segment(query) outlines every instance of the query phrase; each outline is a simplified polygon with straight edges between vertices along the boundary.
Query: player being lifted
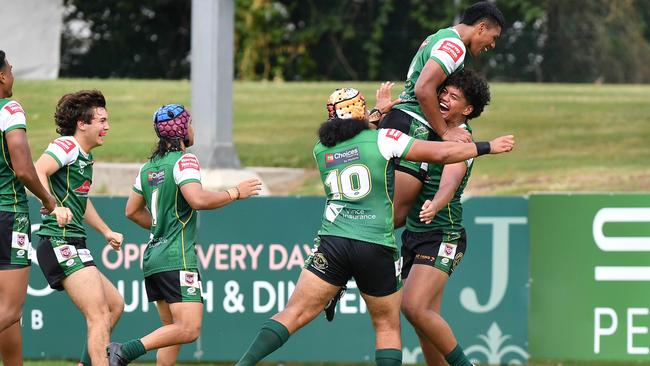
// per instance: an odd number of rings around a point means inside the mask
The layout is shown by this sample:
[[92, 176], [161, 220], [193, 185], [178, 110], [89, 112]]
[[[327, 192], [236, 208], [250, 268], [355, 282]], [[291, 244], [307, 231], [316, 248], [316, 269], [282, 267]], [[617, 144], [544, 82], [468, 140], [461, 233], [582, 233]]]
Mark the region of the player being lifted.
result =
[[420, 141], [394, 129], [371, 130], [368, 124], [368, 112], [362, 95], [355, 88], [338, 89], [330, 96], [328, 107], [331, 119], [322, 124], [319, 130], [319, 140], [313, 151], [327, 197], [326, 206], [312, 255], [307, 260], [285, 309], [264, 323], [248, 349], [238, 362], [239, 366], [252, 366], [283, 345], [291, 335], [314, 319], [349, 279], [354, 278], [370, 313], [376, 336], [375, 360], [378, 365], [400, 365], [402, 357], [400, 327], [401, 280], [400, 259], [393, 232], [392, 190], [393, 186], [391, 158], [405, 158], [412, 161], [424, 161], [440, 163], [454, 163], [488, 153], [500, 153], [510, 151], [514, 144], [513, 136], [500, 137], [490, 142], [466, 143]]
[[260, 194], [261, 182], [256, 179], [249, 179], [226, 191], [214, 192], [204, 190], [201, 184], [200, 165], [196, 156], [185, 151], [194, 143], [194, 133], [189, 112], [182, 105], [172, 104], [160, 107], [154, 114], [154, 127], [159, 139], [150, 160], [141, 167], [126, 205], [126, 216], [143, 228], [150, 230], [150, 240], [144, 254], [143, 266], [146, 290], [149, 301], [155, 301], [163, 326], [143, 337], [123, 343], [111, 343], [108, 349], [109, 365], [125, 365], [153, 349], [157, 349], [157, 365], [174, 365], [182, 344], [195, 341], [200, 334], [202, 319], [203, 303], [196, 251], [196, 230], [197, 210], [208, 210], [220, 208], [237, 200]]
[[[416, 330], [427, 365], [444, 365], [446, 361], [451, 365], [467, 366], [471, 365], [446, 321], [439, 315], [444, 287], [450, 276], [457, 267], [466, 251], [466, 235], [462, 223], [462, 208], [460, 199], [473, 167], [473, 159], [446, 165], [428, 164], [426, 178], [421, 191], [406, 220], [406, 229], [402, 235], [402, 248], [404, 288], [402, 310], [406, 317]], [[443, 118], [449, 128], [461, 127], [471, 131], [467, 120], [479, 117], [491, 98], [487, 82], [471, 70], [464, 69], [455, 72], [447, 78], [439, 94], [439, 100]]]
[[[399, 96], [400, 101], [384, 118], [378, 127], [396, 129], [418, 139], [426, 140], [471, 141], [471, 135], [462, 128], [448, 127], [442, 117], [437, 94], [438, 89], [452, 72], [463, 68], [467, 50], [473, 56], [477, 56], [482, 52], [492, 49], [504, 26], [505, 20], [500, 10], [491, 2], [481, 1], [464, 10], [459, 24], [452, 27], [440, 30], [425, 39], [410, 64], [403, 92]], [[397, 163], [395, 175], [395, 195], [394, 199], [396, 227], [401, 227], [408, 212], [421, 188], [426, 171], [420, 167], [420, 163], [400, 159]]]
[[70, 211], [62, 207], [55, 208], [55, 199], [43, 186], [39, 180], [31, 158], [31, 154], [26, 135], [26, 118], [22, 107], [17, 101], [12, 100], [14, 76], [12, 71], [13, 67], [6, 58], [5, 52], [0, 50], [0, 136], [3, 158], [0, 162], [0, 271], [2, 278], [0, 282], [0, 352], [3, 364], [9, 366], [22, 365], [22, 344], [20, 320], [27, 290], [29, 271], [31, 260], [31, 227], [28, 212], [28, 206], [25, 186], [40, 199], [43, 205], [42, 213], [55, 215], [62, 225], [71, 217]]
[[72, 221], [63, 227], [59, 226], [54, 218], [46, 216], [38, 233], [41, 238], [37, 250], [37, 260], [51, 288], [61, 291], [65, 290], [85, 318], [87, 325], [87, 351], [93, 366], [108, 365], [104, 350], [108, 344], [111, 330], [118, 320], [124, 308], [123, 299], [115, 287], [95, 266], [91, 252], [87, 247], [84, 222], [102, 234], [112, 248], [119, 251], [123, 238], [122, 234], [112, 231], [99, 215], [88, 196], [92, 184], [93, 162], [92, 149], [102, 145], [109, 129], [108, 115], [105, 99], [101, 92], [96, 90], [84, 90], [64, 95], [57, 104], [55, 115], [56, 130], [61, 136], [51, 143], [35, 164], [40, 181], [55, 197], [58, 205], [69, 208], [73, 215]]

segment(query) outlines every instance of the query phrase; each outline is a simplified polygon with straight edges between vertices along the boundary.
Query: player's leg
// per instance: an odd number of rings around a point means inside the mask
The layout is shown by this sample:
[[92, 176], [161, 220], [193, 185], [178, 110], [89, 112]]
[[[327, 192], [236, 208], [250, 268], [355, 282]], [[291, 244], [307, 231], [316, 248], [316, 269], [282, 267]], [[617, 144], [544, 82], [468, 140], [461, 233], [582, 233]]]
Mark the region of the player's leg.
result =
[[[394, 217], [395, 229], [403, 226], [409, 211], [415, 202], [422, 187], [422, 183], [426, 176], [426, 166], [419, 162], [412, 162], [404, 160], [400, 160], [395, 162], [395, 177], [393, 201], [394, 209]], [[413, 117], [400, 110], [393, 109], [381, 121], [379, 128], [389, 128], [398, 130], [414, 138], [424, 140], [429, 140], [433, 134], [432, 130]]]
[[0, 333], [0, 354], [3, 366], [23, 366], [22, 353], [22, 347], [21, 326], [20, 322], [15, 322], [15, 323]]
[[[178, 354], [181, 348], [181, 344], [177, 345], [173, 345], [165, 347], [159, 348], [157, 352], [156, 358], [156, 362], [157, 366], [170, 366], [175, 364], [177, 359]], [[156, 302], [156, 304], [161, 322], [164, 325], [169, 325], [173, 323], [172, 315], [169, 304], [162, 300]]]
[[362, 296], [367, 305], [368, 310], [371, 317], [376, 336], [376, 348], [375, 359], [378, 366], [390, 366], [401, 365], [402, 359], [402, 348], [400, 327], [401, 279], [401, 259], [396, 248], [357, 240], [353, 240], [351, 247], [352, 272]]
[[104, 292], [110, 315], [110, 326], [111, 332], [113, 328], [114, 328], [122, 314], [124, 309], [124, 300], [115, 286], [107, 279], [105, 275], [100, 272], [99, 273], [102, 280], [102, 284]]
[[315, 249], [306, 261], [295, 288], [285, 308], [266, 322], [259, 331], [250, 346], [238, 362], [237, 366], [247, 366], [255, 364], [279, 348], [288, 340], [289, 336], [311, 321], [321, 312], [332, 297], [336, 295], [340, 288], [345, 285], [350, 277], [345, 258], [345, 249], [350, 239], [331, 236], [323, 236], [316, 239]]
[[[108, 346], [109, 365], [125, 365], [143, 355], [150, 350], [188, 343], [195, 341], [200, 334], [203, 312], [203, 307], [199, 272], [195, 270], [176, 270], [156, 273], [145, 278], [146, 291], [150, 301], [155, 301], [159, 304], [163, 302], [168, 303], [168, 307], [163, 306], [158, 309], [164, 325], [145, 336], [139, 339], [133, 339], [122, 344], [113, 342]], [[174, 359], [170, 362], [175, 364], [175, 354]], [[171, 323], [170, 318], [169, 313], [171, 313]]]
[[87, 326], [87, 346], [92, 365], [95, 366], [107, 365], [106, 352], [106, 347], [109, 342], [109, 338], [111, 323], [111, 316], [105, 295], [104, 288], [101, 275], [96, 267], [91, 266], [80, 269], [66, 277], [62, 282], [64, 288], [73, 302], [79, 309], [86, 320]]
[[402, 310], [409, 322], [413, 325], [421, 340], [421, 344], [428, 364], [439, 364], [439, 355], [431, 350], [431, 344], [443, 355], [448, 363], [453, 366], [467, 366], [471, 365], [458, 343], [450, 327], [440, 314], [439, 310], [444, 287], [450, 275], [458, 264], [465, 250], [464, 234], [456, 233], [451, 234], [433, 233], [413, 233], [406, 230], [403, 235], [403, 241], [405, 247], [414, 249], [415, 257], [405, 282]]
[[25, 299], [29, 274], [29, 266], [21, 266], [22, 268], [15, 266], [3, 266], [10, 269], [4, 269], [0, 264], [0, 274], [2, 277], [2, 281], [0, 281], [0, 331], [7, 329], [20, 320]]

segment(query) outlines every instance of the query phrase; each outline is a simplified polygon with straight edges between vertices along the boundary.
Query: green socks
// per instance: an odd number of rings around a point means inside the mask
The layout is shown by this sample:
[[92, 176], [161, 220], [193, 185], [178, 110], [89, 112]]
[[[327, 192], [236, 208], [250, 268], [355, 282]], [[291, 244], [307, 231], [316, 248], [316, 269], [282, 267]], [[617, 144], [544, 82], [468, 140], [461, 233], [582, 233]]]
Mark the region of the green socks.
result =
[[448, 354], [444, 356], [446, 360], [450, 366], [474, 366], [472, 364], [464, 353], [462, 349], [458, 343], [457, 346]]
[[140, 339], [135, 339], [130, 341], [129, 341], [122, 344], [121, 349], [123, 356], [127, 358], [132, 361], [143, 355], [147, 352], [145, 348]]
[[282, 324], [270, 318], [267, 322], [265, 322], [246, 352], [237, 363], [236, 366], [250, 366], [254, 365], [265, 357], [281, 347], [288, 339], [290, 335], [288, 329]]
[[88, 352], [87, 345], [87, 341], [84, 345], [83, 351], [79, 362], [85, 366], [91, 366], [91, 359]]
[[377, 366], [398, 366], [402, 365], [402, 351], [398, 349], [377, 349], [375, 353], [375, 358]]

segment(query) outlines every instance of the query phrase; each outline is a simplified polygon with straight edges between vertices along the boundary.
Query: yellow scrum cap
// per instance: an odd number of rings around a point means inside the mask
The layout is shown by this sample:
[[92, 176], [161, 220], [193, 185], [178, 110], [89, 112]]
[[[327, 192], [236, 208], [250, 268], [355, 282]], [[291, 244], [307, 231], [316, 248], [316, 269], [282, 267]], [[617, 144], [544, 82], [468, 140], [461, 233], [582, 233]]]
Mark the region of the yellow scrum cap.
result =
[[366, 118], [366, 105], [364, 97], [359, 91], [353, 88], [344, 88], [340, 89], [336, 89], [330, 96], [327, 103], [328, 119], [338, 118], [345, 119], [357, 119], [362, 120]]

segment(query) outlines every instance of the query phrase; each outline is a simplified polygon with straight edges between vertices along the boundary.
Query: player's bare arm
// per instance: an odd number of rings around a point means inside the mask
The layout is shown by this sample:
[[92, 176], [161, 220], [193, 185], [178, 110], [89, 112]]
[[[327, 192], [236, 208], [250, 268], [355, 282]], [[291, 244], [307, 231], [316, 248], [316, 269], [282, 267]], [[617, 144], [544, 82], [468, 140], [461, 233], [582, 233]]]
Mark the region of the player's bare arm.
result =
[[16, 175], [34, 195], [40, 199], [44, 208], [44, 214], [50, 214], [55, 208], [56, 202], [53, 196], [44, 188], [39, 179], [31, 159], [31, 155], [25, 130], [19, 128], [9, 131], [5, 136], [12, 166]]
[[420, 221], [429, 224], [438, 211], [448, 204], [453, 198], [467, 171], [467, 165], [464, 161], [459, 163], [449, 164], [444, 166], [438, 190], [432, 199], [425, 201], [422, 207], [419, 215]]
[[226, 191], [214, 192], [204, 190], [201, 184], [194, 182], [185, 184], [181, 188], [181, 193], [192, 209], [199, 210], [208, 210], [222, 207], [236, 200], [259, 195], [261, 188], [261, 182], [256, 179], [251, 179], [240, 182], [236, 187], [231, 188]]
[[457, 127], [449, 128], [443, 119], [440, 110], [437, 92], [437, 88], [443, 83], [447, 76], [439, 64], [436, 61], [429, 59], [425, 65], [416, 83], [414, 91], [423, 113], [430, 125], [442, 139], [448, 141], [471, 142], [471, 135], [465, 129]]
[[445, 142], [436, 142], [430, 141], [414, 140], [411, 148], [406, 155], [405, 158], [411, 161], [415, 161], [432, 162], [442, 164], [448, 164], [460, 162], [471, 158], [485, 154], [498, 154], [511, 151], [514, 146], [514, 135], [508, 135], [499, 137], [489, 142], [467, 143]]
[[112, 231], [110, 228], [99, 215], [94, 207], [91, 200], [88, 198], [84, 218], [87, 224], [97, 231], [103, 235], [109, 245], [115, 250], [119, 250], [121, 246], [123, 239], [123, 235], [120, 233]]
[[[48, 181], [49, 177], [56, 172], [59, 168], [58, 164], [54, 158], [47, 154], [43, 154], [34, 165], [37, 175], [42, 187], [46, 190], [48, 194], [51, 194]], [[55, 216], [59, 226], [63, 227], [72, 221], [73, 215], [70, 209], [59, 204], [53, 210], [50, 214]]]
[[132, 191], [130, 194], [126, 204], [125, 213], [126, 217], [141, 227], [145, 229], [151, 229], [152, 216], [150, 212], [146, 206], [146, 202], [143, 196], [136, 192]]

